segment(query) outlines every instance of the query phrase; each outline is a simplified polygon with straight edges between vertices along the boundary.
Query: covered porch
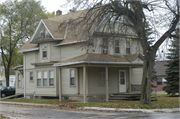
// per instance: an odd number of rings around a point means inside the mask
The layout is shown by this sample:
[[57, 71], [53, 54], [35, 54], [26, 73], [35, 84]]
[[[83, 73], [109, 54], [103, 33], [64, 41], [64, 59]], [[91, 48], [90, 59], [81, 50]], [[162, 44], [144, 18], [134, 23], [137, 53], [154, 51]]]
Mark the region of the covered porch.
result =
[[[65, 88], [64, 83], [64, 78], [63, 74], [64, 74], [62, 70], [67, 69], [75, 69], [75, 80], [76, 84], [74, 89], [77, 91], [73, 94], [78, 96], [82, 96], [84, 104], [85, 103], [90, 101], [94, 101], [92, 100], [97, 97], [100, 97], [105, 100], [101, 100], [104, 101], [108, 102], [109, 100], [110, 95], [114, 94], [127, 93], [131, 94], [134, 93], [138, 93], [136, 92], [138, 91], [134, 92], [132, 83], [134, 82], [132, 75], [133, 72], [135, 68], [142, 68], [142, 63], [131, 63], [124, 58], [119, 56], [120, 57], [114, 57], [107, 55], [106, 55], [99, 57], [95, 54], [88, 54], [81, 56], [81, 58], [78, 57], [70, 59], [73, 61], [63, 61], [55, 65], [59, 67], [59, 101], [62, 101], [62, 96], [67, 93], [65, 93], [64, 88]], [[83, 59], [80, 62], [79, 59]], [[93, 61], [93, 59], [95, 60], [97, 61]], [[114, 60], [113, 62], [110, 60]]]

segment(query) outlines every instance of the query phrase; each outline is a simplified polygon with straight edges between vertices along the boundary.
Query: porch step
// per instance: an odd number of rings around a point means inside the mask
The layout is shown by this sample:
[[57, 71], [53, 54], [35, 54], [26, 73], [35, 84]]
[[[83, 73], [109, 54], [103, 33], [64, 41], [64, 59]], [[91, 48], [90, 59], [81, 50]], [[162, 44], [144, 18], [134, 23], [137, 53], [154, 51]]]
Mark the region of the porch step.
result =
[[112, 95], [110, 95], [109, 101], [114, 101], [127, 100], [140, 100], [140, 95], [141, 97], [140, 93], [115, 93]]

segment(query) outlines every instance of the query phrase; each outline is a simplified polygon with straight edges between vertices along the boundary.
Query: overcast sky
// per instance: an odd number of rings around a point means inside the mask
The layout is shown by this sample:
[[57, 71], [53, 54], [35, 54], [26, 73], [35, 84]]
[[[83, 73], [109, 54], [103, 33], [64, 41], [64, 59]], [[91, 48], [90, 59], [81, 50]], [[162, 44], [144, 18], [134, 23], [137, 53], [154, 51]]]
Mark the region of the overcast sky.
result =
[[56, 13], [57, 10], [61, 10], [62, 12], [62, 14], [68, 13], [66, 12], [69, 11], [70, 8], [66, 8], [60, 7], [67, 2], [65, 1], [67, 0], [41, 0], [43, 6], [46, 8], [47, 12], [51, 12], [55, 11]]
[[[46, 8], [47, 12], [51, 12], [55, 11], [56, 13], [57, 10], [61, 10], [62, 12], [62, 14], [64, 14], [68, 12], [70, 8], [63, 8], [62, 5], [66, 3], [66, 0], [38, 0], [42, 2], [42, 5]], [[7, 0], [0, 0], [0, 4], [1, 3], [5, 1]]]

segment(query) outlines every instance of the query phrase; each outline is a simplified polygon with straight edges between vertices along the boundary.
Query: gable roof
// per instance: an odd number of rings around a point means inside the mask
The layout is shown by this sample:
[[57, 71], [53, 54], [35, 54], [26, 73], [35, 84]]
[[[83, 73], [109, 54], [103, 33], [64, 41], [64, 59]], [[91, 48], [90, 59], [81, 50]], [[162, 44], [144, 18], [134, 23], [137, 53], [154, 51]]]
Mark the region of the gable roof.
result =
[[[41, 36], [39, 40], [37, 40], [33, 41], [35, 36], [38, 32], [38, 28], [39, 29], [41, 25], [45, 25], [44, 26], [50, 35], [51, 35], [51, 40], [50, 38], [45, 39], [45, 40], [50, 41], [59, 40], [59, 42], [54, 46], [58, 46], [62, 45], [71, 44], [75, 43], [84, 42], [88, 39], [89, 35], [90, 34], [86, 34], [82, 31], [86, 31], [87, 28], [84, 27], [86, 27], [83, 22], [81, 24], [81, 21], [78, 25], [75, 23], [78, 22], [83, 19], [80, 18], [84, 16], [85, 16], [89, 9], [85, 9], [87, 10], [76, 11], [78, 12], [72, 12], [67, 14], [54, 17], [50, 18], [46, 20], [45, 19], [41, 20], [41, 21], [38, 26], [34, 34], [31, 39], [31, 41], [26, 43], [26, 46], [31, 44], [32, 43], [36, 44], [40, 42], [45, 42], [40, 40], [42, 40]], [[91, 30], [88, 32], [91, 34], [93, 34], [96, 29], [100, 26], [103, 20], [105, 20], [105, 19], [108, 14], [105, 16], [102, 16], [102, 20], [99, 19], [96, 25], [95, 24], [91, 26]], [[30, 48], [26, 47], [23, 47], [19, 50], [27, 50]], [[71, 22], [68, 21], [74, 21], [72, 20], [76, 20], [76, 22]], [[90, 21], [94, 19], [90, 19]]]
[[168, 67], [163, 65], [167, 64], [167, 61], [155, 61], [155, 65], [154, 68], [156, 72], [156, 76], [166, 76], [166, 73], [165, 72], [167, 68]]
[[[85, 54], [80, 56], [79, 56], [63, 61], [59, 62], [54, 64], [54, 66], [63, 66], [76, 64], [85, 63], [92, 63], [107, 64], [133, 64], [131, 63], [125, 58], [124, 57], [123, 55], [115, 55], [99, 54]], [[140, 62], [139, 64], [141, 64]]]
[[[39, 24], [37, 28], [36, 29], [36, 30], [33, 35], [31, 40], [30, 43], [37, 42], [38, 42], [38, 39], [34, 39], [36, 35], [38, 35], [40, 31], [41, 28], [42, 30], [43, 26], [48, 33], [49, 33], [50, 37], [49, 39], [53, 40], [51, 39], [58, 40], [62, 40], [64, 39], [65, 31], [65, 30], [60, 31], [58, 30], [59, 22], [55, 21], [48, 20], [42, 19]], [[41, 40], [45, 40], [48, 38], [43, 38], [45, 39], [41, 39]]]
[[30, 41], [32, 37], [27, 41], [26, 42], [19, 50], [19, 52], [24, 52], [22, 51], [30, 50], [36, 48], [38, 48], [38, 44], [31, 44]]
[[[54, 40], [58, 39], [62, 39], [63, 41], [58, 44], [61, 44], [75, 42], [81, 42], [81, 40], [80, 39], [85, 39], [86, 35], [78, 34], [75, 33], [75, 31], [73, 31], [74, 24], [71, 24], [69, 25], [64, 22], [66, 22], [70, 20], [76, 19], [80, 17], [80, 16], [84, 16], [87, 13], [88, 9], [84, 10], [70, 13], [63, 15], [62, 15], [50, 18], [45, 20], [46, 19], [41, 20], [35, 32], [31, 38], [24, 44], [26, 47], [21, 47], [19, 51], [34, 48], [38, 45], [37, 44], [32, 45], [32, 43], [31, 43], [33, 38], [40, 27], [41, 24], [43, 24], [51, 35]], [[79, 24], [79, 29], [83, 30], [82, 26], [80, 25]], [[81, 38], [79, 39], [78, 37], [80, 37], [81, 35]], [[26, 46], [30, 45], [29, 47]], [[68, 27], [68, 31], [67, 29]], [[78, 30], [78, 27], [77, 28]], [[63, 39], [66, 39], [64, 40]]]

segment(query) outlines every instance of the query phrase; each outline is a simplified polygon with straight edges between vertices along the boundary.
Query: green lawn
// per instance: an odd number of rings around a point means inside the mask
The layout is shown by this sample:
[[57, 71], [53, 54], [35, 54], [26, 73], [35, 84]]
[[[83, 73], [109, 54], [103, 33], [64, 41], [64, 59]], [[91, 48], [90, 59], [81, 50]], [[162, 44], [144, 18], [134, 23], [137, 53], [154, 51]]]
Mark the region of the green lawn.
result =
[[77, 107], [82, 106], [87, 106], [100, 107], [117, 108], [129, 108], [146, 109], [153, 109], [170, 108], [175, 108], [179, 107], [179, 100], [180, 102], [178, 95], [172, 96], [174, 97], [164, 94], [160, 94], [162, 95], [157, 95], [157, 97], [158, 101], [152, 101], [153, 104], [151, 105], [139, 105], [140, 101], [127, 101], [109, 102], [96, 102], [84, 103], [80, 103], [69, 101], [64, 101], [60, 103], [58, 102], [60, 101], [53, 99], [55, 100], [49, 99], [8, 99], [2, 101], [5, 101], [18, 102], [35, 103], [52, 104], [58, 104], [62, 107], [63, 106]]

